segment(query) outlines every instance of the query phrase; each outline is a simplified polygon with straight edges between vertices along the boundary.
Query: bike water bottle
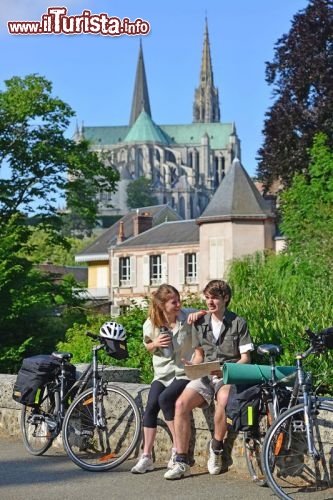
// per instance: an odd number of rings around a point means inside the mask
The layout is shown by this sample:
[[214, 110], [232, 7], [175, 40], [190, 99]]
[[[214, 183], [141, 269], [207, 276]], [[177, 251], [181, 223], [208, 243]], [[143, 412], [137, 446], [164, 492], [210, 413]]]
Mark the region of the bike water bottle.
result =
[[[173, 353], [173, 349], [172, 340], [171, 341], [171, 343], [166, 347], [160, 348], [163, 353], [164, 356], [167, 357], [171, 357]], [[160, 329], [159, 335], [164, 334], [168, 334], [170, 338], [172, 339], [172, 333], [166, 326], [161, 326]]]

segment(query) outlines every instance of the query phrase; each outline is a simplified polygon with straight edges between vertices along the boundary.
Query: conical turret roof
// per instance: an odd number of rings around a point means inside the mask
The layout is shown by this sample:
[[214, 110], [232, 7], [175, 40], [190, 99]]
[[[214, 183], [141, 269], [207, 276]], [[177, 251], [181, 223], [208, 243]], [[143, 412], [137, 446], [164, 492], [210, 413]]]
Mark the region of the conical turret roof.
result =
[[274, 216], [271, 210], [269, 203], [264, 199], [243, 167], [237, 157], [233, 162], [229, 170], [216, 191], [210, 202], [202, 214], [197, 220], [198, 223], [204, 222], [208, 219], [241, 218], [247, 219], [256, 218], [266, 218]]

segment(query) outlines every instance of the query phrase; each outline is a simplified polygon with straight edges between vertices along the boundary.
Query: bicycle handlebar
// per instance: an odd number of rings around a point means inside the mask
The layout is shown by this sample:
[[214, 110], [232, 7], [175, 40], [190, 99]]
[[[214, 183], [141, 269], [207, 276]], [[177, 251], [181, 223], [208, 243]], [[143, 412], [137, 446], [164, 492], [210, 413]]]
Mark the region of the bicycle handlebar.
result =
[[302, 353], [298, 355], [303, 359], [307, 358], [311, 353], [321, 353], [328, 349], [333, 348], [333, 327], [328, 327], [316, 333], [309, 328], [305, 328], [305, 332], [308, 336], [309, 342], [310, 342], [310, 346], [307, 350]]
[[92, 332], [88, 331], [87, 330], [85, 334], [87, 334], [85, 335], [93, 339], [94, 340], [100, 340], [101, 338], [100, 336]]

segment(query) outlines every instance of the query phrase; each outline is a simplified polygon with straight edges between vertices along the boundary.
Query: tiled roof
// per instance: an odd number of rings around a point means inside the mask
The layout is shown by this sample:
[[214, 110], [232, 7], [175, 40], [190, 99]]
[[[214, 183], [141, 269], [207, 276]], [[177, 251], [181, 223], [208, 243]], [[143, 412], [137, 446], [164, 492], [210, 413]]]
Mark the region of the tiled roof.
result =
[[120, 249], [127, 248], [131, 248], [144, 247], [151, 248], [155, 246], [161, 246], [165, 245], [172, 246], [178, 246], [182, 244], [199, 244], [199, 228], [195, 220], [186, 220], [182, 221], [165, 222], [146, 231], [135, 237], [133, 237], [126, 241], [125, 241], [116, 247]]
[[[201, 140], [205, 133], [208, 135], [212, 149], [222, 149], [228, 146], [230, 136], [234, 131], [234, 125], [231, 123], [191, 123], [193, 124], [173, 125], [158, 125], [158, 128], [162, 131], [165, 136], [169, 138], [171, 144], [177, 145], [189, 145], [198, 146], [201, 144]], [[130, 131], [130, 126], [95, 127], [83, 127], [84, 137], [92, 143], [100, 146], [111, 145], [115, 145], [124, 142], [127, 135]]]
[[75, 260], [78, 262], [83, 262], [103, 260], [109, 260], [108, 251], [109, 247], [116, 245], [119, 229], [120, 222], [123, 222], [124, 235], [125, 240], [133, 236], [133, 218], [137, 213], [141, 214], [148, 213], [153, 217], [153, 227], [160, 224], [166, 220], [178, 220], [182, 218], [170, 207], [164, 204], [165, 205], [160, 205], [145, 207], [138, 209], [134, 209], [120, 219], [114, 224], [103, 232], [94, 242], [81, 252], [76, 255]]
[[264, 199], [243, 167], [238, 159], [234, 159], [231, 167], [222, 181], [208, 205], [202, 214], [197, 220], [199, 224], [207, 219], [224, 217], [259, 218], [273, 217], [269, 204]]
[[50, 264], [41, 264], [35, 265], [41, 272], [51, 274], [55, 276], [56, 281], [60, 281], [63, 276], [68, 275], [73, 275], [77, 282], [82, 283], [87, 283], [88, 275], [88, 268], [81, 266], [65, 266]]

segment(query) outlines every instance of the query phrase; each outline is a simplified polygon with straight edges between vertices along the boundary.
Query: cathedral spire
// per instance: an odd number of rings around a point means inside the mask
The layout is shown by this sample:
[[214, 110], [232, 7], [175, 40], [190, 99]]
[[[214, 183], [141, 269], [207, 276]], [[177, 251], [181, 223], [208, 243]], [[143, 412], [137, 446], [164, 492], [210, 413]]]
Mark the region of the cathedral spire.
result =
[[205, 27], [201, 66], [199, 87], [195, 89], [195, 96], [193, 108], [193, 122], [207, 123], [220, 122], [220, 113], [218, 89], [214, 87], [213, 71], [212, 67], [207, 17], [205, 19]]
[[140, 114], [142, 110], [145, 110], [147, 114], [151, 117], [151, 112], [150, 105], [146, 75], [143, 54], [142, 43], [140, 38], [140, 44], [136, 75], [133, 95], [131, 112], [129, 125], [132, 126]]

